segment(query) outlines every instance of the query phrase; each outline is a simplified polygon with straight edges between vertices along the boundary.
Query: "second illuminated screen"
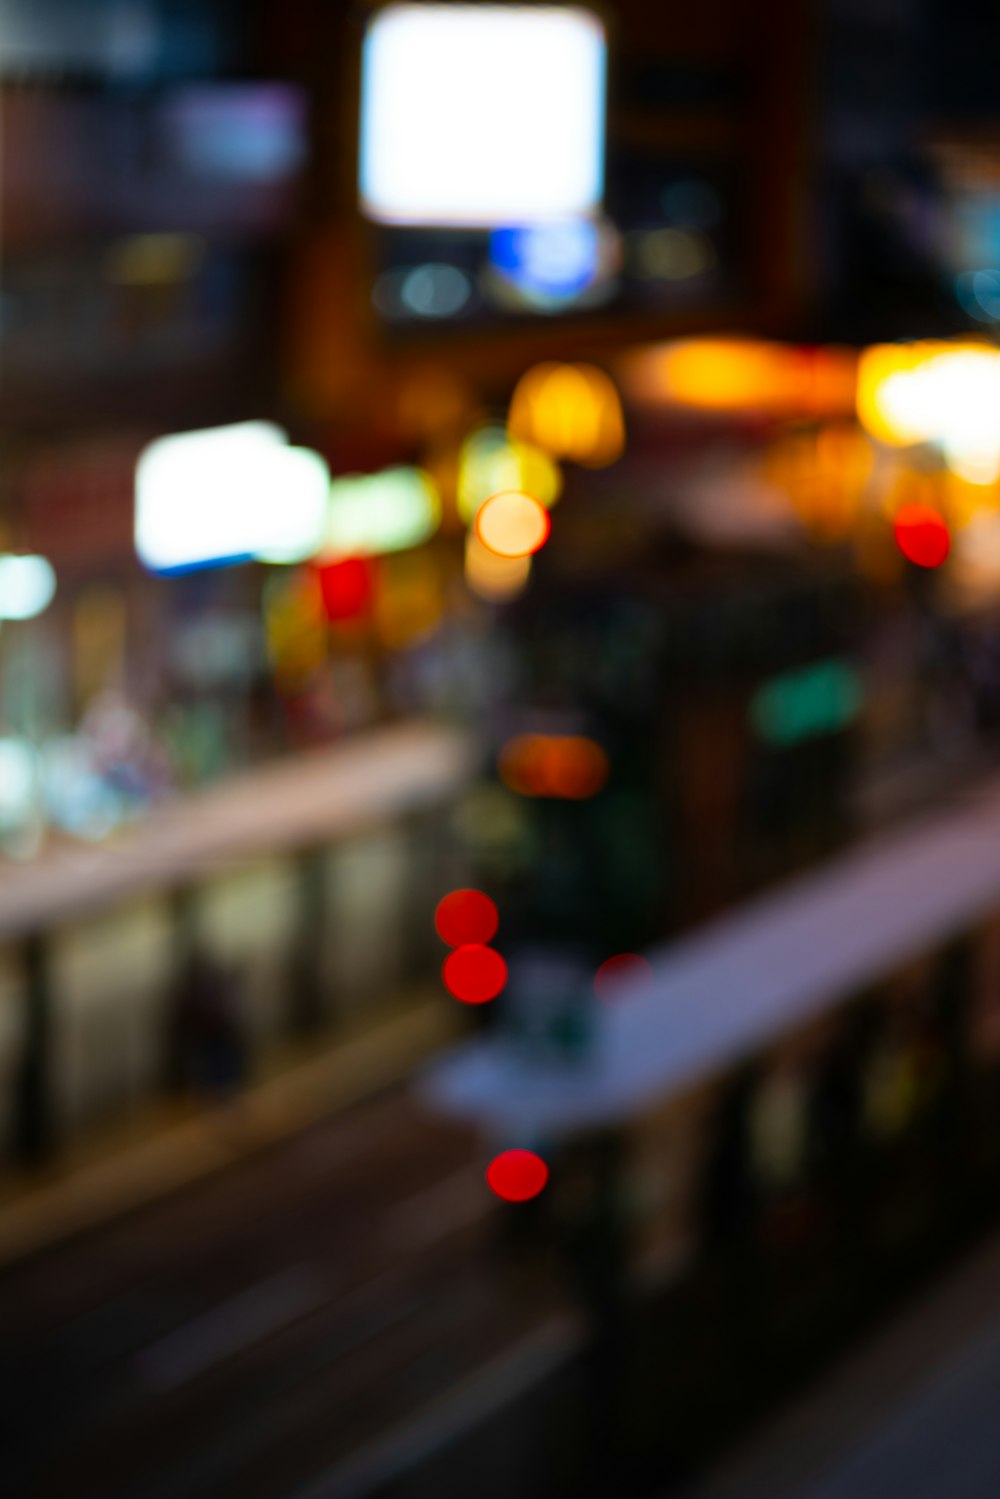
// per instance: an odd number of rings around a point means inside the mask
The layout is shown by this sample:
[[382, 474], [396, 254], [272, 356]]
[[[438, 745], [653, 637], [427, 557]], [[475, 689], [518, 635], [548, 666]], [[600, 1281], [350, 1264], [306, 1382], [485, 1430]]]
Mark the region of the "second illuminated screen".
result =
[[388, 5], [369, 22], [363, 53], [359, 179], [362, 208], [379, 222], [415, 225], [499, 226], [587, 215], [599, 206], [603, 188], [605, 37], [600, 20], [584, 9], [534, 6]]

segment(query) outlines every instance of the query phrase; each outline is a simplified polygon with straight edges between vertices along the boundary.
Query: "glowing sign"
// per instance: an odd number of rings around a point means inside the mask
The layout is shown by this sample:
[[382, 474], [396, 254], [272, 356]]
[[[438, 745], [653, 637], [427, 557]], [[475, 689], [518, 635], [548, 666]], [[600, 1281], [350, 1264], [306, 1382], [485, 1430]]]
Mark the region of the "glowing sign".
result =
[[139, 558], [150, 571], [169, 572], [224, 565], [253, 559], [293, 563], [312, 556], [323, 541], [328, 508], [329, 476], [325, 462], [316, 453], [288, 446], [284, 432], [272, 423], [253, 421], [156, 439], [142, 453], [136, 470], [135, 543]]
[[419, 225], [445, 224], [488, 227], [582, 217], [598, 207], [603, 189], [605, 38], [602, 22], [586, 10], [559, 6], [443, 4], [394, 4], [381, 9], [368, 24], [362, 57], [359, 187], [364, 213], [380, 222]]
[[328, 513], [330, 480], [328, 467], [320, 455], [308, 449], [289, 446], [279, 448], [270, 464], [264, 464], [259, 487], [254, 496], [261, 533], [255, 551], [256, 560], [269, 563], [284, 564], [297, 563], [313, 556]]
[[751, 700], [750, 715], [755, 732], [766, 742], [782, 746], [838, 732], [854, 721], [861, 709], [864, 693], [858, 673], [846, 662], [833, 659], [771, 679], [760, 687]]
[[441, 502], [439, 492], [429, 475], [420, 469], [400, 466], [371, 475], [353, 475], [335, 480], [331, 486], [329, 516], [324, 551], [332, 555], [374, 555], [402, 550], [419, 545], [433, 535], [441, 521]]

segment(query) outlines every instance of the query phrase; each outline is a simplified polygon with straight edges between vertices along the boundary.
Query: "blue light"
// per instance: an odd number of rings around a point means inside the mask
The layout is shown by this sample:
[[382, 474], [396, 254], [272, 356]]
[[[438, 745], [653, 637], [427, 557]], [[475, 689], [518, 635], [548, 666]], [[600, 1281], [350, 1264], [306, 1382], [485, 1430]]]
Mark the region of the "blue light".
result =
[[148, 569], [160, 577], [172, 577], [216, 570], [249, 563], [259, 559], [251, 552], [229, 554], [166, 566]]
[[569, 301], [587, 289], [597, 276], [599, 261], [599, 233], [596, 225], [587, 219], [497, 229], [489, 237], [489, 260], [493, 269], [511, 282], [526, 295]]
[[956, 294], [961, 305], [968, 315], [981, 322], [995, 322], [1000, 320], [1000, 272], [993, 270], [981, 270], [960, 274], [956, 279]]

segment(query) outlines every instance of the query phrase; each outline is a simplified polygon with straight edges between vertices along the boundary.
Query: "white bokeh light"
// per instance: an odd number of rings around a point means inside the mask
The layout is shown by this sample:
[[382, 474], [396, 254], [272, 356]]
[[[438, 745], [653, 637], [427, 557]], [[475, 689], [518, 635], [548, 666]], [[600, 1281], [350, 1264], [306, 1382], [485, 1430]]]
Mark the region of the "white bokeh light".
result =
[[26, 620], [41, 614], [55, 596], [56, 576], [51, 564], [41, 555], [0, 555], [0, 620]]

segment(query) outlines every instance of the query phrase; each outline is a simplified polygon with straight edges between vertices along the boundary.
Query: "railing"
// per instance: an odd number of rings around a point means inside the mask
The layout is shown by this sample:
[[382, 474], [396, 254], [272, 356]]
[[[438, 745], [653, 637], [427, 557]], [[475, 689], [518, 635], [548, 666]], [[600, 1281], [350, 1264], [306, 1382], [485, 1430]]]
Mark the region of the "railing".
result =
[[[527, 1241], [545, 1244], [542, 1263], [578, 1289], [589, 1346], [477, 1439], [486, 1453], [500, 1437], [536, 1453], [555, 1412], [578, 1437], [558, 1458], [510, 1477], [522, 1493], [547, 1496], [580, 1492], [587, 1476], [627, 1454], [651, 1492], [667, 1493], [670, 1476], [696, 1469], [778, 1398], [800, 1390], [812, 1371], [1000, 1217], [1000, 781], [960, 795], [946, 810], [873, 841], [651, 955], [652, 975], [627, 985], [598, 1013], [591, 1055], [561, 1064], [526, 1056], [522, 1040], [501, 1034], [462, 1044], [432, 1062], [417, 1086], [432, 1109], [479, 1124], [485, 1150], [529, 1143], [551, 1166], [549, 1185], [522, 1223]], [[420, 1473], [428, 1492], [445, 1492], [455, 1454], [443, 1454]], [[463, 1480], [475, 1487], [478, 1477], [465, 1444]]]
[[981, 922], [1000, 905], [1000, 783], [992, 781], [967, 795], [947, 811], [862, 845], [811, 874], [744, 905], [674, 943], [651, 952], [652, 974], [623, 982], [612, 1005], [596, 1006], [591, 1054], [577, 1067], [526, 1065], [518, 1048], [500, 1039], [467, 1043], [430, 1070], [423, 1091], [432, 1106], [477, 1122], [493, 1134], [547, 1133], [559, 1137], [584, 1128], [626, 1123], [678, 1093], [712, 1077], [836, 1009], [901, 966]]
[[9, 1100], [8, 1133], [14, 1155], [27, 1161], [47, 1155], [61, 1138], [162, 1088], [169, 1004], [183, 964], [195, 947], [239, 975], [241, 1019], [251, 1044], [354, 1015], [428, 966], [433, 949], [432, 904], [448, 878], [441, 818], [474, 771], [474, 750], [467, 736], [437, 724], [412, 722], [244, 775], [198, 795], [178, 798], [108, 845], [71, 851], [0, 872], [0, 989], [5, 990], [0, 1033], [0, 1077]]

